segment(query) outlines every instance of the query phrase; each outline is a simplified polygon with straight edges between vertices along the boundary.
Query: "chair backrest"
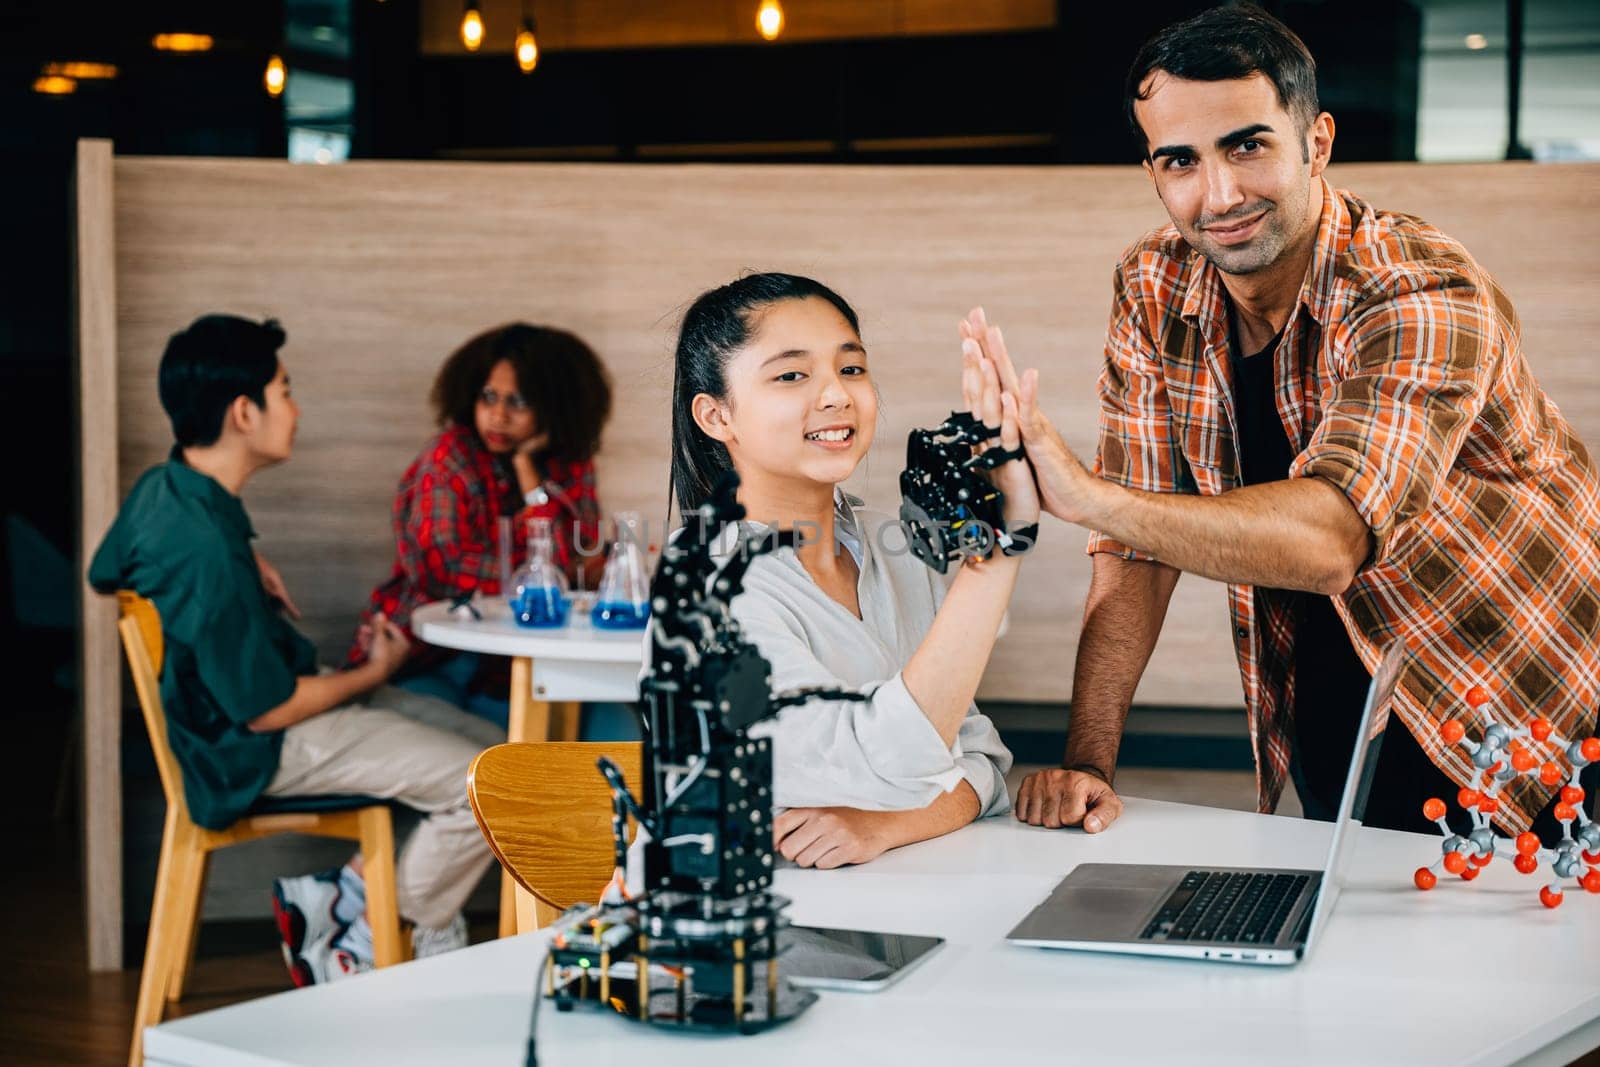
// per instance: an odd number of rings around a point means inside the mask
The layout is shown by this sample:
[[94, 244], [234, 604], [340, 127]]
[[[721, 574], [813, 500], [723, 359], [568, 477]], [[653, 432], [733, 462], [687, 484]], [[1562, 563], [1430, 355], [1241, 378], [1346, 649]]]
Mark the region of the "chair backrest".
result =
[[153, 602], [132, 591], [122, 590], [117, 594], [121, 617], [119, 629], [169, 809], [175, 810], [185, 819], [189, 818], [183, 787], [182, 774], [169, 742], [165, 714], [160, 692], [159, 677], [164, 651], [164, 645], [159, 614]]
[[468, 792], [474, 814], [495, 855], [514, 879], [534, 896], [541, 916], [561, 911], [575, 903], [595, 901], [611, 877], [615, 861], [610, 787], [595, 765], [605, 755], [617, 764], [630, 788], [637, 794], [641, 779], [642, 745], [638, 742], [523, 742], [497, 745], [478, 754], [469, 771]]

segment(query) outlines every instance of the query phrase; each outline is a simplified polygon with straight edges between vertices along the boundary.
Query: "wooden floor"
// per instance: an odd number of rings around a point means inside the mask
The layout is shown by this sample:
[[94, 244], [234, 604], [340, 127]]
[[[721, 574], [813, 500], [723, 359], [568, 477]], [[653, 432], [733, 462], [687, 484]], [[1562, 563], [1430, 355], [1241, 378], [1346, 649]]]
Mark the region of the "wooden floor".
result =
[[[126, 1062], [139, 975], [134, 970], [100, 976], [87, 974], [75, 848], [70, 827], [36, 826], [0, 887], [0, 908], [5, 916], [6, 966], [0, 970], [0, 1062], [10, 1067], [119, 1067]], [[179, 1017], [291, 989], [271, 922], [235, 921], [206, 924], [202, 930], [190, 992], [168, 1017]], [[471, 931], [474, 942], [495, 936], [493, 916], [476, 918]], [[136, 967], [143, 947], [134, 944], [127, 955]]]

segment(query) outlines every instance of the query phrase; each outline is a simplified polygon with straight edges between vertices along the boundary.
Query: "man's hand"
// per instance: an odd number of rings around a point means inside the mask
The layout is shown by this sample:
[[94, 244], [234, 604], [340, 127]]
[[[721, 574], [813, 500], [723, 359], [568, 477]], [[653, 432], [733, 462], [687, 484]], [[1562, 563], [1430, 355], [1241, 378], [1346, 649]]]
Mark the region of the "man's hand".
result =
[[387, 679], [403, 664], [410, 649], [410, 643], [403, 631], [382, 612], [373, 614], [368, 624], [371, 636], [366, 648], [367, 662], [378, 671], [382, 679]]
[[1019, 789], [1014, 812], [1019, 821], [1048, 828], [1081, 825], [1086, 832], [1097, 833], [1107, 828], [1122, 812], [1122, 802], [1108, 783], [1095, 773], [1080, 770], [1055, 768], [1037, 772], [1027, 776]]
[[289, 595], [287, 588], [279, 571], [259, 552], [254, 553], [263, 586], [270, 597], [279, 601], [292, 619], [298, 620], [302, 615]]
[[1019, 375], [1010, 356], [1000, 329], [987, 323], [982, 307], [973, 309], [963, 324], [963, 335], [972, 339], [978, 346], [982, 357], [994, 365], [1002, 391], [1014, 400], [1018, 427], [1037, 481], [1039, 495], [1045, 510], [1066, 522], [1079, 523], [1083, 519], [1085, 495], [1093, 490], [1097, 481], [1070, 450], [1038, 404], [1038, 371], [1031, 369]]
[[799, 866], [831, 869], [850, 864], [865, 863], [882, 854], [889, 846], [887, 827], [894, 817], [902, 813], [859, 810], [845, 807], [790, 808], [778, 815], [773, 824], [774, 843], [779, 852]]

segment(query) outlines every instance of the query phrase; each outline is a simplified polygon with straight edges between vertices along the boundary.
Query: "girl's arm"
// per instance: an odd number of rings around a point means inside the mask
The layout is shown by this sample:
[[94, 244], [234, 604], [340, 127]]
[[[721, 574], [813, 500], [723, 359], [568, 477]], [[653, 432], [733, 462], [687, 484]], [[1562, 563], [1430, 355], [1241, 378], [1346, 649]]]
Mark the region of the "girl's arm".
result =
[[973, 821], [980, 812], [980, 800], [969, 782], [963, 781], [954, 790], [942, 794], [925, 807], [903, 811], [869, 811], [842, 807], [790, 808], [774, 818], [774, 842], [779, 852], [799, 866], [825, 869], [868, 862], [890, 849], [944, 835]]
[[[907, 689], [947, 745], [953, 745], [985, 671], [1017, 579], [1021, 559], [996, 553], [984, 563], [962, 563], [926, 637], [901, 674]], [[1001, 394], [996, 366], [984, 356], [963, 321], [963, 392], [969, 412], [989, 426], [1000, 426], [999, 446], [1011, 451], [1020, 447], [1016, 400], [1009, 394]], [[990, 477], [1005, 496], [1005, 521], [1011, 529], [1038, 522], [1039, 504], [1030, 467], [1025, 460], [1015, 460], [996, 467]]]

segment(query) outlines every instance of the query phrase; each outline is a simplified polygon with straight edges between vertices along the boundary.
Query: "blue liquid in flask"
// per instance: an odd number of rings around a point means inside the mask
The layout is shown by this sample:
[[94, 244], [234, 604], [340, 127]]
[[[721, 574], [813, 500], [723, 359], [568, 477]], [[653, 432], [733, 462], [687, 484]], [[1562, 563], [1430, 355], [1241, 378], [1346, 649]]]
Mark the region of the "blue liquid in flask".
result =
[[648, 603], [637, 604], [625, 601], [603, 601], [597, 602], [591, 613], [591, 621], [596, 628], [619, 630], [641, 629], [648, 625], [650, 614]]
[[566, 624], [570, 602], [560, 589], [552, 585], [519, 589], [512, 603], [512, 615], [518, 625], [527, 628], [558, 628]]

